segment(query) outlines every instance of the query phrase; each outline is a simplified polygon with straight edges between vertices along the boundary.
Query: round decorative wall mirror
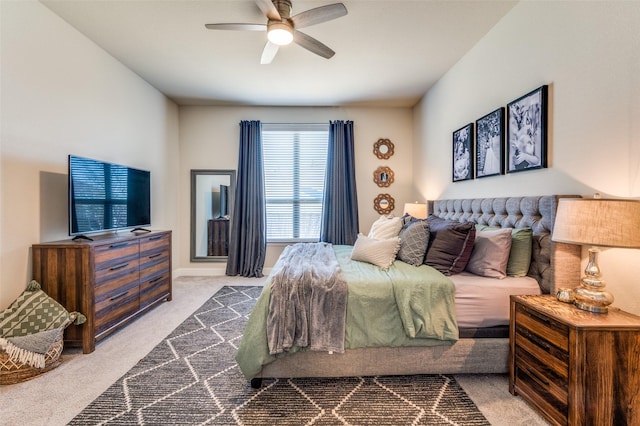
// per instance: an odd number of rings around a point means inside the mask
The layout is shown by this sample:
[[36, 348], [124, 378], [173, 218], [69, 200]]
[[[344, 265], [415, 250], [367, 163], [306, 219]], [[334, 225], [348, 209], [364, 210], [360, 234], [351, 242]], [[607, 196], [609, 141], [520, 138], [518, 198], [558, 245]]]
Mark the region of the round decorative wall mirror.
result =
[[394, 172], [388, 167], [384, 166], [380, 166], [375, 170], [373, 174], [374, 178], [374, 182], [380, 187], [389, 187], [394, 181]]
[[388, 194], [379, 194], [374, 200], [374, 209], [381, 215], [385, 215], [390, 213], [394, 210], [395, 206], [395, 199]]
[[389, 159], [393, 155], [394, 151], [394, 144], [388, 139], [379, 139], [374, 145], [373, 151], [377, 158], [382, 159]]

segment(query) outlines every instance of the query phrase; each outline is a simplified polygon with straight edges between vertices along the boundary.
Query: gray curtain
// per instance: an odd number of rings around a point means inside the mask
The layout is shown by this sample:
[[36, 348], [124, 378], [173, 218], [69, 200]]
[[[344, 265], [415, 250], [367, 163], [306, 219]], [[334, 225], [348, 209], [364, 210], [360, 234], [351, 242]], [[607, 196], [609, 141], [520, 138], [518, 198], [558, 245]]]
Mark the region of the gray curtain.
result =
[[231, 276], [240, 275], [246, 277], [262, 277], [266, 250], [265, 205], [261, 121], [241, 121], [240, 128], [239, 154], [235, 200], [229, 242], [229, 248], [226, 274]]
[[358, 218], [358, 210], [355, 173], [354, 133], [352, 121], [331, 121], [329, 131], [329, 141], [321, 226], [321, 241], [339, 245], [354, 245], [359, 231]]

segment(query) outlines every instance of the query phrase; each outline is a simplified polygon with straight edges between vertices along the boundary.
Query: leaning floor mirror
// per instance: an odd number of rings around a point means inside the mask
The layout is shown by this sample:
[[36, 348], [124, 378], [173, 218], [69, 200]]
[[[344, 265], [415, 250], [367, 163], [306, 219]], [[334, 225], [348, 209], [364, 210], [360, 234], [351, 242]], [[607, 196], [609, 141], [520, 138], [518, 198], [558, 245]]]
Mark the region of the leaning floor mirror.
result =
[[236, 176], [235, 170], [191, 170], [191, 262], [223, 262], [227, 261], [230, 228], [233, 211]]

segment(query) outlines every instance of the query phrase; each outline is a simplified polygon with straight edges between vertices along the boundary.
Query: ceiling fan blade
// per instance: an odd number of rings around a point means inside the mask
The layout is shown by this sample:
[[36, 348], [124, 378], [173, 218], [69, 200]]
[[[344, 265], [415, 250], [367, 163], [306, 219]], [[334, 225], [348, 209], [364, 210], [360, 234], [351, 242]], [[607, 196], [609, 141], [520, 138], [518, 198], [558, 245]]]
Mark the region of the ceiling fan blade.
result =
[[328, 59], [334, 56], [335, 52], [327, 46], [322, 43], [314, 38], [306, 34], [296, 30], [294, 32], [293, 39], [295, 43], [308, 50], [318, 55]]
[[214, 24], [205, 24], [205, 28], [213, 30], [233, 30], [256, 31], [266, 31], [268, 25], [262, 24], [235, 23], [218, 23]]
[[271, 0], [255, 0], [255, 2], [261, 10], [265, 16], [272, 20], [278, 20], [278, 21], [282, 20], [281, 16], [277, 9]]
[[328, 21], [347, 15], [347, 10], [343, 3], [337, 3], [319, 7], [302, 12], [296, 15], [291, 18], [296, 28], [302, 28]]
[[262, 54], [260, 63], [263, 64], [270, 64], [274, 58], [278, 51], [279, 47], [280, 46], [276, 44], [269, 41], [267, 41]]

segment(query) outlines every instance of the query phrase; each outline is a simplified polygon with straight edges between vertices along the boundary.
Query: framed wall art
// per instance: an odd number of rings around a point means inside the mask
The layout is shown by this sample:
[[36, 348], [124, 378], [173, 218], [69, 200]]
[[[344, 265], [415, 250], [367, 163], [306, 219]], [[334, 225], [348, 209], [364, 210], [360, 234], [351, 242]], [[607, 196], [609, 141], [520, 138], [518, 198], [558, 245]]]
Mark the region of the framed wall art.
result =
[[374, 201], [374, 208], [379, 215], [385, 215], [389, 214], [394, 210], [395, 206], [395, 201], [393, 197], [389, 194], [385, 193], [386, 194], [378, 194]]
[[394, 172], [389, 167], [383, 166], [379, 166], [373, 173], [374, 182], [380, 187], [389, 187], [394, 181]]
[[474, 170], [473, 137], [474, 132], [473, 127], [473, 123], [469, 123], [463, 127], [453, 132], [453, 166], [452, 181], [455, 182], [473, 179], [474, 175], [473, 170]]
[[544, 85], [511, 102], [507, 106], [507, 140], [506, 144], [507, 166], [507, 172], [511, 173], [547, 167], [547, 96], [548, 86]]
[[505, 109], [502, 107], [476, 120], [476, 145], [475, 149], [476, 155], [476, 178], [498, 175], [504, 174], [504, 142], [505, 138], [504, 131], [504, 117]]
[[376, 142], [374, 144], [373, 153], [379, 159], [389, 159], [394, 153], [394, 144], [388, 139], [381, 138]]

